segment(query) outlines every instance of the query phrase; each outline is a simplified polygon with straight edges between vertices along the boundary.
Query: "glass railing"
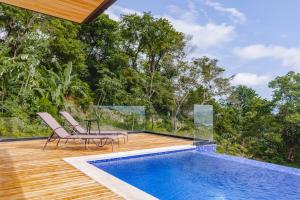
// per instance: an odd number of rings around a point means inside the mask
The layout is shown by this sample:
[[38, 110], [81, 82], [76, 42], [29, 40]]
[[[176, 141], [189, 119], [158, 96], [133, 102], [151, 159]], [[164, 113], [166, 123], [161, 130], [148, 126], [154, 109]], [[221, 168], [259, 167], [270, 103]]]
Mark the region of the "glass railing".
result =
[[[187, 137], [194, 139], [195, 141], [204, 140], [213, 141], [213, 107], [209, 105], [195, 105], [190, 109], [185, 109], [178, 112], [172, 111], [161, 113], [150, 112], [146, 106], [92, 106], [84, 110], [76, 106], [72, 105], [70, 106], [66, 106], [65, 110], [69, 112], [82, 127], [87, 128], [87, 120], [92, 120], [92, 130], [126, 130], [136, 132], [146, 131], [171, 135]], [[20, 117], [8, 117], [0, 116], [0, 138], [29, 137], [48, 136], [51, 131], [42, 122], [37, 116], [33, 116], [32, 119], [28, 119], [24, 120]], [[58, 114], [53, 116], [65, 127], [68, 128], [69, 126], [67, 122]]]
[[194, 137], [196, 141], [199, 140], [204, 140], [213, 141], [213, 106], [209, 105], [194, 105], [194, 124], [195, 128]]
[[38, 137], [47, 136], [50, 134], [50, 130], [41, 124], [41, 121], [38, 119], [23, 119], [19, 117], [4, 116], [0, 116], [0, 141], [1, 139], [20, 138], [25, 138]]
[[147, 121], [146, 122], [146, 130], [155, 132], [164, 133], [172, 135], [187, 137], [192, 138], [196, 141], [213, 141], [213, 106], [209, 105], [194, 105], [193, 109], [186, 109], [177, 113], [177, 115], [175, 111], [169, 113], [165, 115], [151, 115], [146, 117]]
[[100, 128], [103, 130], [121, 130], [140, 131], [144, 131], [145, 129], [145, 120], [146, 122], [145, 107], [143, 106], [94, 106], [94, 110], [96, 118], [98, 119], [100, 124]]
[[147, 119], [146, 124], [146, 130], [156, 132], [168, 134], [172, 135], [188, 137], [193, 138], [193, 133], [195, 129], [194, 125], [193, 124], [193, 111], [192, 109], [190, 110], [185, 110], [184, 112], [176, 113], [176, 111], [172, 111], [166, 114], [165, 113], [155, 114], [148, 114], [146, 118]]

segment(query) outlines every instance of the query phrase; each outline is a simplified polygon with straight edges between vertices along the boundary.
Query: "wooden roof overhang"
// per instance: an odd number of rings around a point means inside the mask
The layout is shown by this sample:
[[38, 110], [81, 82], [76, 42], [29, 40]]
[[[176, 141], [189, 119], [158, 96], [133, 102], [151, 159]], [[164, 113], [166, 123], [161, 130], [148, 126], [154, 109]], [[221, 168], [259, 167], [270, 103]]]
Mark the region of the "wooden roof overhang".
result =
[[64, 19], [72, 21], [78, 23], [88, 23], [92, 21], [100, 14], [104, 12], [107, 8], [113, 4], [117, 0], [0, 0], [0, 2], [11, 5], [23, 8], [44, 14]]

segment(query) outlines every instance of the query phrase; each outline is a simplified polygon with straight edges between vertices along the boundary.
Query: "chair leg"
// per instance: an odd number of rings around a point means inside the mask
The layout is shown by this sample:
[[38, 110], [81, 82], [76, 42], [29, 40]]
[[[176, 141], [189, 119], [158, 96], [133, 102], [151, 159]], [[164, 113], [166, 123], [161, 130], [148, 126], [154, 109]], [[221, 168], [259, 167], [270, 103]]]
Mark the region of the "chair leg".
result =
[[112, 152], [114, 151], [114, 143], [113, 145], [114, 141], [112, 138], [111, 140]]
[[92, 140], [97, 147], [100, 147], [98, 143], [93, 139]]
[[49, 140], [48, 138], [43, 148], [44, 151], [46, 147], [48, 142], [49, 142]]
[[88, 140], [86, 138], [85, 143], [85, 151], [87, 148], [87, 144]]
[[43, 149], [44, 151], [47, 145], [49, 141], [50, 142], [53, 136], [54, 136], [54, 132], [52, 132], [52, 133], [46, 141], [45, 145], [44, 145]]
[[66, 139], [65, 144], [68, 142], [68, 139]]
[[58, 147], [60, 140], [60, 138], [59, 138], [57, 143], [56, 146], [57, 147]]
[[117, 139], [118, 149], [120, 147], [119, 136]]

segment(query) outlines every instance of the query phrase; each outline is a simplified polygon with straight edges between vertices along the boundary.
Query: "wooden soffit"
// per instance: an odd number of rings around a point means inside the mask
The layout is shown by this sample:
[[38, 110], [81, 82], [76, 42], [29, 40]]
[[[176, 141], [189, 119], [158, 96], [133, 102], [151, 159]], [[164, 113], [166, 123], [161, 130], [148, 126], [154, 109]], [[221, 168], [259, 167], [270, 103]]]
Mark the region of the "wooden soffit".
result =
[[90, 22], [96, 18], [100, 14], [104, 12], [109, 6], [113, 4], [116, 0], [0, 0], [0, 2], [11, 5], [23, 8], [44, 14], [72, 21], [78, 23], [86, 23]]

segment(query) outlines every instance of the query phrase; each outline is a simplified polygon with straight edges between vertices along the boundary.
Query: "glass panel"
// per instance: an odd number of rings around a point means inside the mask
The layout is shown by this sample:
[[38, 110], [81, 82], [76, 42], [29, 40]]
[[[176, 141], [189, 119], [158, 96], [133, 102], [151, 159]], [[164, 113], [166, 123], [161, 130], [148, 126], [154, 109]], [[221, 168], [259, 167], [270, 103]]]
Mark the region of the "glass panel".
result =
[[[212, 106], [206, 105], [195, 105], [190, 108], [183, 108], [177, 113], [174, 111], [167, 111], [163, 113], [155, 113], [151, 112], [144, 106], [92, 106], [84, 109], [71, 104], [66, 106], [65, 108], [83, 128], [87, 128], [87, 119], [92, 120], [91, 130], [99, 130], [97, 122], [99, 122], [100, 130], [112, 130], [149, 131], [166, 134], [194, 138], [198, 141], [201, 140], [213, 140], [213, 110]], [[51, 132], [42, 122], [39, 117], [34, 116], [30, 119], [24, 119], [21, 117], [16, 117], [6, 116], [3, 114], [0, 118], [0, 137], [21, 137], [44, 136], [48, 136]], [[65, 128], [69, 129], [69, 124], [57, 113], [51, 113]]]
[[162, 113], [157, 113], [153, 114], [150, 112], [146, 112], [147, 117], [145, 118], [147, 119], [146, 124], [146, 130], [171, 135], [181, 136], [188, 137], [192, 139], [193, 139], [194, 126], [193, 119], [193, 107], [190, 108], [192, 109], [184, 108], [186, 109], [181, 109], [178, 111], [169, 111]]
[[199, 140], [206, 140], [213, 141], [213, 106], [211, 105], [194, 105], [194, 122], [195, 128], [194, 137], [196, 141]]
[[[80, 126], [86, 129], [87, 125], [87, 119], [92, 120], [90, 119], [97, 120], [93, 106], [88, 107], [84, 109], [78, 106], [71, 105], [67, 105], [65, 109], [66, 111], [70, 113], [75, 120], [80, 124]], [[62, 117], [61, 116], [57, 116], [56, 119], [60, 120], [60, 123], [66, 128], [70, 127], [69, 123]], [[96, 121], [91, 124], [92, 125], [92, 129], [90, 130], [98, 130], [97, 124]]]
[[1, 116], [0, 114], [0, 141], [1, 139], [14, 138], [21, 138], [34, 137], [47, 136], [51, 133], [50, 132], [47, 128], [41, 124], [41, 120], [40, 120], [36, 118], [29, 119], [25, 118], [6, 116]]
[[94, 106], [94, 108], [97, 119], [99, 119], [100, 125], [100, 129], [103, 130], [125, 130], [138, 131], [145, 130], [145, 107], [143, 106]]

